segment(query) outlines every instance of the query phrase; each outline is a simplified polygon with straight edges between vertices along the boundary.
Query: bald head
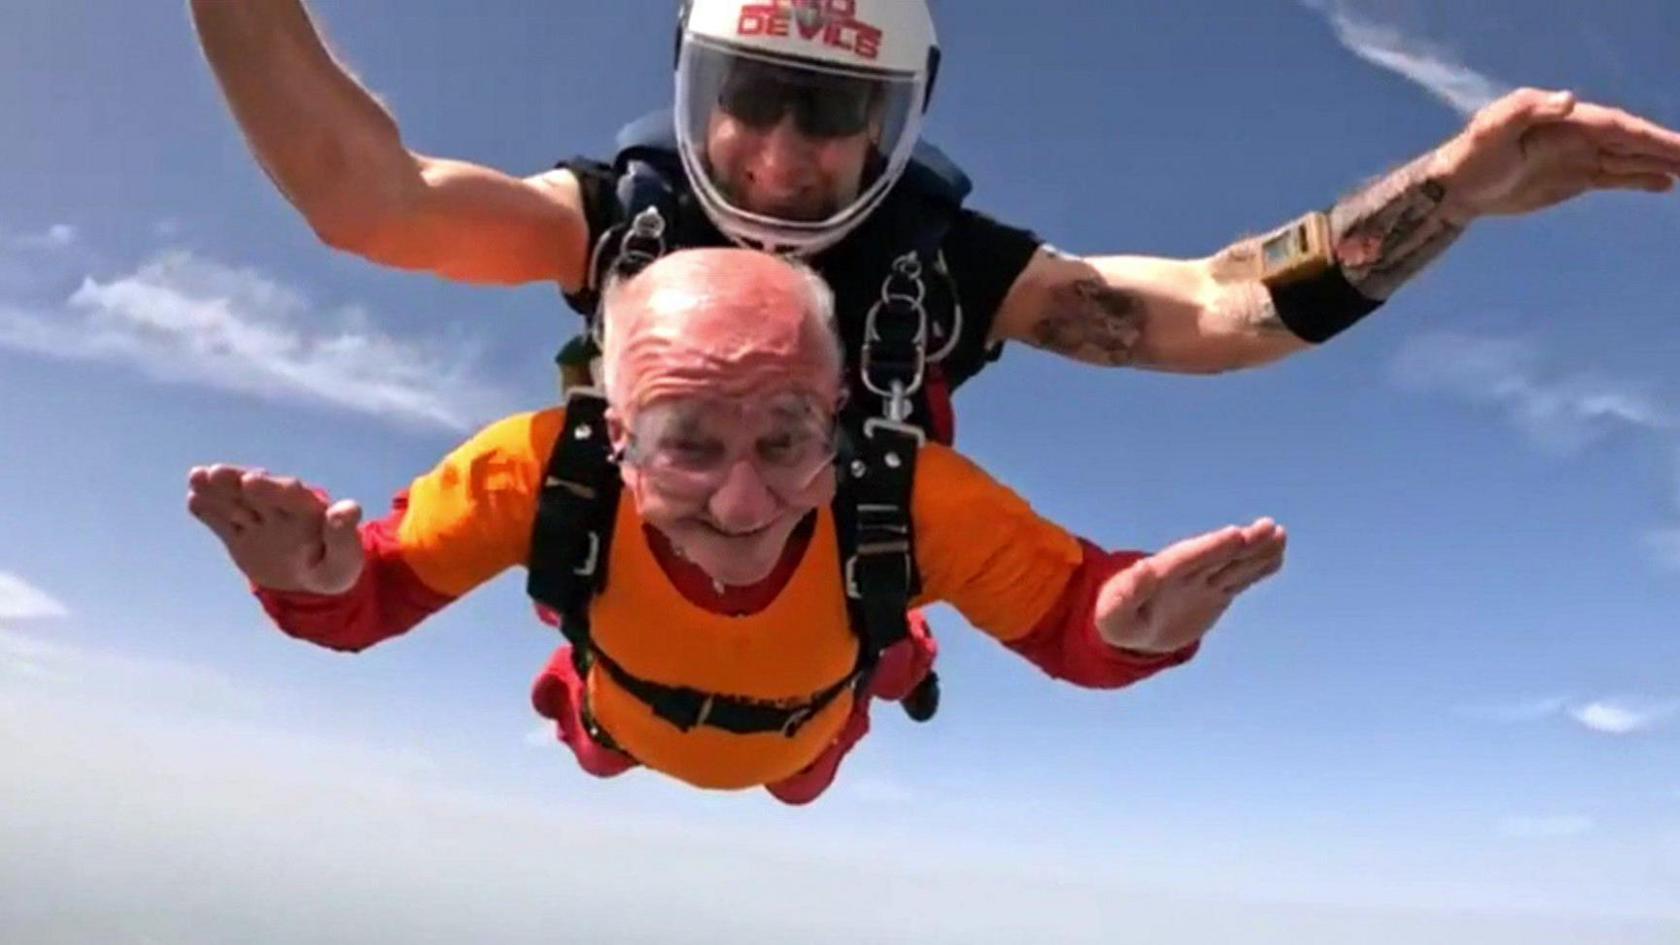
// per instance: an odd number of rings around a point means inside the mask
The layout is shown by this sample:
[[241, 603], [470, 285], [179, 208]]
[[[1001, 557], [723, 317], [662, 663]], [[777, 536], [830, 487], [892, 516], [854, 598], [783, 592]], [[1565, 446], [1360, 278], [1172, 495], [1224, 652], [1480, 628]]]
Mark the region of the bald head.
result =
[[788, 390], [810, 394], [826, 405], [838, 403], [842, 366], [838, 340], [833, 327], [833, 297], [819, 276], [805, 267], [765, 253], [734, 248], [684, 250], [667, 255], [630, 280], [609, 285], [603, 299], [603, 371], [608, 400], [624, 418], [657, 399], [681, 396], [747, 397]]

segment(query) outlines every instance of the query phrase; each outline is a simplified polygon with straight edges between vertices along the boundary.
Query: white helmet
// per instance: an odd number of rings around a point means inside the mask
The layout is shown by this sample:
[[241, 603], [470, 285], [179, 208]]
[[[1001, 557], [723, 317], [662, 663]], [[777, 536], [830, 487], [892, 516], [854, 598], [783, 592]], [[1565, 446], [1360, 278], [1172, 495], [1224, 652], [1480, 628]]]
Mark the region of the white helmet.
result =
[[[688, 0], [682, 12], [676, 66], [676, 130], [683, 164], [702, 207], [720, 231], [740, 244], [807, 256], [834, 244], [864, 220], [886, 196], [910, 160], [932, 90], [939, 54], [927, 0]], [[728, 140], [719, 127], [742, 133], [771, 134], [786, 121], [799, 140], [819, 142], [860, 135], [861, 172], [835, 186], [801, 171], [798, 181], [784, 186], [785, 207], [766, 205], [761, 193], [758, 207], [743, 206], [739, 190], [751, 175], [739, 168], [717, 167], [715, 142]]]

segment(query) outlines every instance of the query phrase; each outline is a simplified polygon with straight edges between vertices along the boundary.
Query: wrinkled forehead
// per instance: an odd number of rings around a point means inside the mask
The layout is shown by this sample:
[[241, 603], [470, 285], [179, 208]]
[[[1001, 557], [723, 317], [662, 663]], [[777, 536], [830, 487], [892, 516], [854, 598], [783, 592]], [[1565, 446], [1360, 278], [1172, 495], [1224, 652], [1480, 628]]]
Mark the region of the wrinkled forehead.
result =
[[652, 279], [628, 286], [624, 300], [609, 314], [609, 395], [620, 408], [630, 412], [659, 398], [675, 396], [766, 399], [790, 392], [831, 402], [838, 393], [840, 369], [838, 343], [823, 313], [813, 311], [813, 296], [796, 272], [783, 268], [765, 270], [763, 260], [735, 256], [747, 263], [737, 275], [712, 268], [701, 278]]

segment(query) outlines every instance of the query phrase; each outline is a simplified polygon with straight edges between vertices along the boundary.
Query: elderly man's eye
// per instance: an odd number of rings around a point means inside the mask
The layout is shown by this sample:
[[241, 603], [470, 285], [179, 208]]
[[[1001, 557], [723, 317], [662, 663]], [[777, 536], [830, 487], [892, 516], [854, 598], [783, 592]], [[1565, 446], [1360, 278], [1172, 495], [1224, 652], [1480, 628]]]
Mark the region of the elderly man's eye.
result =
[[759, 441], [757, 448], [759, 456], [765, 462], [777, 465], [787, 465], [798, 464], [806, 459], [814, 452], [815, 444], [813, 438], [807, 435], [788, 433], [779, 433], [764, 438]]
[[660, 451], [674, 464], [686, 467], [701, 467], [713, 464], [723, 455], [722, 445], [716, 441], [690, 438], [675, 438], [661, 443]]

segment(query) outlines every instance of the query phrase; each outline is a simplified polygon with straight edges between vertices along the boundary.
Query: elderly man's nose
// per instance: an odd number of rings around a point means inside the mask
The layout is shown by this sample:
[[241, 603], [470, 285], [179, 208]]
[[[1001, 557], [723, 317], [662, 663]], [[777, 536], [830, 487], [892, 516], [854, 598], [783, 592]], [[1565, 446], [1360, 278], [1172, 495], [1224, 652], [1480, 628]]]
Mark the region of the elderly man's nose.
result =
[[716, 521], [725, 528], [747, 530], [763, 524], [776, 511], [777, 499], [750, 460], [742, 459], [734, 463], [710, 499], [709, 510]]

